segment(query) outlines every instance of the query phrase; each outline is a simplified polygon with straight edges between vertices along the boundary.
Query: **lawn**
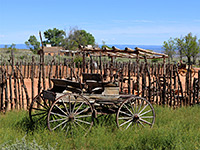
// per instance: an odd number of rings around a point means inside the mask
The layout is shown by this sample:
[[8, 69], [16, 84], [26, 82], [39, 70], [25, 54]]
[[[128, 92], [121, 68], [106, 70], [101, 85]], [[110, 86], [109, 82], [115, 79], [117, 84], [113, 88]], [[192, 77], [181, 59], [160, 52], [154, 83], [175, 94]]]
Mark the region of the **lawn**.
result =
[[96, 124], [85, 138], [78, 135], [74, 135], [73, 137], [66, 137], [64, 133], [59, 131], [55, 132], [51, 132], [47, 129], [45, 124], [38, 124], [34, 126], [30, 123], [27, 111], [15, 111], [9, 112], [5, 114], [0, 114], [0, 148], [15, 149], [27, 149], [25, 148], [34, 149], [140, 149], [179, 149], [200, 149], [200, 106], [196, 106], [192, 107], [184, 107], [174, 110], [170, 108], [167, 108], [155, 106], [156, 118], [155, 125], [151, 128], [135, 128], [129, 129], [125, 131], [120, 131], [116, 126], [115, 120], [115, 116], [111, 117], [111, 119], [104, 123]]

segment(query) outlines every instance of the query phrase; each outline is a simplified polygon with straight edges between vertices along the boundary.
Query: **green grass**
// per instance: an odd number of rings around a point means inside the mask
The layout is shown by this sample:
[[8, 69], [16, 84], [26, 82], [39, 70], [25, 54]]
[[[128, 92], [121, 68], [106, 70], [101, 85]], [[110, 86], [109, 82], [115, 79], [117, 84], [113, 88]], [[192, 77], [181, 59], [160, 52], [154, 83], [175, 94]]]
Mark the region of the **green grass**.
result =
[[70, 149], [140, 149], [150, 149], [187, 149], [185, 150], [194, 149], [200, 149], [200, 106], [193, 107], [185, 107], [174, 110], [170, 108], [155, 107], [156, 115], [156, 120], [155, 124], [153, 128], [139, 128], [125, 131], [121, 131], [116, 127], [115, 122], [115, 117], [113, 116], [108, 122], [94, 126], [89, 134], [85, 137], [80, 137], [78, 134], [73, 137], [65, 137], [64, 132], [49, 132], [45, 124], [38, 124], [34, 126], [30, 123], [27, 112], [24, 111], [16, 112], [17, 111], [9, 112], [5, 115], [1, 114], [0, 117], [0, 150], [2, 146], [3, 147], [9, 149], [14, 149], [17, 147], [23, 149], [27, 148], [32, 149]]

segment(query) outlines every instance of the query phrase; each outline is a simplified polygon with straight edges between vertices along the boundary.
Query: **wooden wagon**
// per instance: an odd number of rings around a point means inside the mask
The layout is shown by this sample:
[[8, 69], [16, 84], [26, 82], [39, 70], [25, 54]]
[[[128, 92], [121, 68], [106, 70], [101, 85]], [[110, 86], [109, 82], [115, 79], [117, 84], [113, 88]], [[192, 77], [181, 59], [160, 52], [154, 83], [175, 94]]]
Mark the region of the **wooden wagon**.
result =
[[29, 111], [29, 115], [32, 122], [43, 121], [47, 121], [47, 124], [50, 131], [57, 130], [64, 130], [68, 134], [72, 134], [75, 132], [80, 132], [84, 134], [88, 133], [93, 125], [95, 120], [101, 115], [116, 114], [116, 122], [117, 126], [121, 129], [126, 129], [130, 128], [134, 126], [140, 126], [144, 127], [146, 126], [153, 127], [155, 120], [155, 112], [153, 107], [149, 101], [144, 98], [132, 95], [123, 95], [119, 94], [119, 87], [115, 83], [107, 82], [103, 82], [102, 75], [95, 73], [83, 73], [82, 82], [74, 82], [70, 80], [62, 79], [51, 79], [54, 84], [53, 88], [48, 90], [44, 90], [38, 95], [34, 98], [31, 104]]

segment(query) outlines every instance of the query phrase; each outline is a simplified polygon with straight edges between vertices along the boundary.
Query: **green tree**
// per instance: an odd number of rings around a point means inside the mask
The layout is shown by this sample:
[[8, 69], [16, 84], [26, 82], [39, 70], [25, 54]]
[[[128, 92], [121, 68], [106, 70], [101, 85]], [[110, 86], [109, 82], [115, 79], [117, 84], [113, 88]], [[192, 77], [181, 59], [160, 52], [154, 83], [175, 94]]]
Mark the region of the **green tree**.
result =
[[48, 30], [44, 32], [44, 36], [46, 40], [42, 42], [45, 44], [51, 44], [53, 46], [59, 46], [63, 45], [63, 44], [66, 34], [64, 30], [60, 30], [56, 28], [52, 28], [54, 29], [48, 29]]
[[34, 52], [32, 53], [37, 53], [37, 52], [40, 48], [40, 42], [36, 40], [38, 39], [33, 35], [29, 37], [28, 41], [25, 42], [26, 46], [32, 51]]
[[176, 54], [175, 49], [176, 51], [176, 46], [175, 42], [171, 37], [168, 41], [164, 41], [163, 47], [162, 48], [164, 49], [164, 53], [169, 56], [170, 59], [173, 60], [173, 55]]
[[68, 36], [65, 40], [64, 46], [66, 48], [64, 49], [75, 50], [79, 47], [79, 45], [85, 46], [90, 45], [95, 46], [95, 39], [93, 35], [89, 33], [84, 30], [79, 30], [74, 28], [72, 29], [71, 29]]
[[8, 45], [4, 45], [4, 48], [7, 49], [8, 47]]
[[190, 33], [184, 37], [184, 44], [183, 48], [184, 46], [183, 51], [184, 54], [188, 59], [189, 64], [191, 61], [191, 57], [193, 57], [193, 63], [195, 63], [196, 57], [199, 52], [199, 45], [197, 40], [197, 36], [192, 36], [192, 33]]
[[177, 49], [180, 56], [180, 57], [181, 62], [184, 55], [183, 53], [184, 45], [184, 38], [180, 37], [182, 38], [175, 38], [176, 44]]
[[107, 46], [105, 41], [103, 40], [102, 39], [102, 44], [101, 48], [104, 49], [102, 48], [106, 47], [110, 49], [112, 48], [108, 46]]
[[17, 45], [13, 43], [10, 45], [11, 46], [7, 48], [10, 50], [14, 50], [15, 52], [16, 48], [15, 49], [16, 46]]

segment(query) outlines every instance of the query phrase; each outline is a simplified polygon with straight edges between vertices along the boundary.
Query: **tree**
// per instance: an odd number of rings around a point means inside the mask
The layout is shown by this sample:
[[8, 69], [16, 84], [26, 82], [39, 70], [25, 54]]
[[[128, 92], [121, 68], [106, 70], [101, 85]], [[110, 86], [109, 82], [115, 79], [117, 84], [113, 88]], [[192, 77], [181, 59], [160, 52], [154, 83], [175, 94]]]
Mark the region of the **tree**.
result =
[[13, 43], [12, 43], [8, 49], [10, 50], [14, 50], [15, 51], [16, 50], [15, 46], [17, 45]]
[[111, 49], [111, 47], [107, 46], [105, 41], [103, 40], [102, 39], [102, 44], [101, 48], [103, 49], [104, 47], [107, 48]]
[[175, 41], [171, 38], [167, 41], [164, 41], [164, 44], [162, 48], [164, 49], [164, 53], [169, 56], [170, 59], [173, 60], [173, 55], [177, 53], [175, 52], [176, 48]]
[[184, 54], [188, 59], [189, 64], [191, 61], [191, 57], [193, 57], [193, 63], [195, 63], [195, 59], [197, 55], [199, 52], [199, 44], [197, 42], [197, 38], [195, 35], [193, 38], [192, 33], [190, 33], [184, 37], [184, 44], [183, 48], [184, 46], [183, 51]]
[[90, 45], [94, 46], [95, 44], [95, 39], [93, 35], [89, 33], [88, 33], [84, 30], [79, 30], [75, 28], [71, 29], [68, 36], [65, 40], [64, 46], [66, 48], [64, 49], [75, 50], [79, 47], [79, 45], [85, 46]]
[[181, 62], [184, 55], [183, 53], [184, 45], [184, 38], [180, 37], [182, 38], [175, 38], [176, 44], [177, 49], [180, 56], [180, 60]]
[[56, 28], [52, 28], [54, 29], [48, 29], [48, 30], [44, 32], [44, 36], [46, 40], [42, 42], [45, 44], [51, 44], [53, 46], [59, 46], [63, 45], [63, 44], [66, 34], [64, 30], [60, 30]]
[[25, 42], [26, 46], [32, 51], [34, 52], [32, 53], [37, 53], [37, 52], [40, 48], [40, 42], [36, 40], [38, 39], [33, 35], [29, 37], [28, 41]]

